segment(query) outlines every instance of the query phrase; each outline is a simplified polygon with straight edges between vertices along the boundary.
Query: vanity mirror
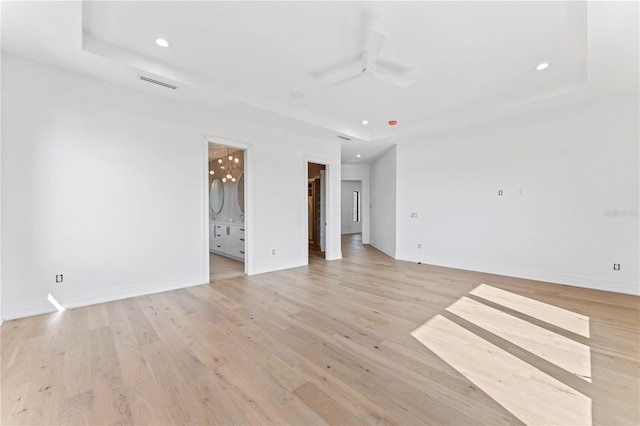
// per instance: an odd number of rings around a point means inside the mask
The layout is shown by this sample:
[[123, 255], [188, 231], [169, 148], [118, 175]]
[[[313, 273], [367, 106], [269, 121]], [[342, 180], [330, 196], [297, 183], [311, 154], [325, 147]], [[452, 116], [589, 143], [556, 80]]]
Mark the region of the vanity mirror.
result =
[[211, 185], [210, 192], [210, 206], [211, 212], [215, 214], [219, 214], [222, 210], [224, 202], [224, 189], [222, 180], [219, 178], [214, 178]]
[[239, 179], [238, 184], [237, 191], [238, 205], [240, 209], [240, 211], [244, 214], [245, 210], [244, 189], [245, 182], [244, 181], [244, 172]]

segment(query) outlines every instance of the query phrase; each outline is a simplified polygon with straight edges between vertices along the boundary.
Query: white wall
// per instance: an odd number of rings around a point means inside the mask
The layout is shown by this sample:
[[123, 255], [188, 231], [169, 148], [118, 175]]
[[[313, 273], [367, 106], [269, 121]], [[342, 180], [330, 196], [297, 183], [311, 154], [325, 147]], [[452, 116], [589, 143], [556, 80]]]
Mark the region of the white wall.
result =
[[370, 244], [370, 167], [368, 164], [358, 165], [349, 165], [345, 164], [341, 166], [341, 176], [343, 180], [359, 181], [362, 183], [361, 204], [361, 214], [362, 240], [363, 244]]
[[[2, 311], [2, 231], [2, 178], [2, 154], [1, 156], [2, 148], [2, 135], [0, 131], [0, 326], [4, 319]], [[0, 82], [2, 79], [2, 58], [0, 54]], [[2, 7], [2, 2], [0, 2], [0, 21], [1, 23]], [[2, 116], [1, 99], [0, 101], [0, 117]], [[1, 44], [1, 30], [0, 32], [0, 46]], [[1, 128], [1, 118], [0, 120], [0, 130]]]
[[341, 220], [342, 234], [347, 234], [362, 233], [362, 221], [361, 214], [358, 222], [353, 222], [353, 192], [358, 191], [360, 195], [360, 203], [362, 206], [362, 182], [358, 181], [347, 181], [343, 180], [341, 183], [341, 212], [342, 216]]
[[396, 147], [394, 146], [382, 154], [370, 167], [370, 183], [371, 187], [370, 194], [370, 244], [380, 250], [392, 257], [396, 257], [396, 152]]
[[[317, 140], [236, 118], [133, 92], [88, 77], [13, 57], [3, 57], [2, 88], [2, 262], [3, 315], [6, 319], [53, 311], [46, 298], [50, 292], [67, 308], [207, 282], [207, 183], [205, 134], [248, 142], [247, 190], [252, 194], [247, 206], [248, 269], [250, 274], [307, 265], [305, 158], [310, 155], [326, 159], [333, 171], [330, 182], [330, 229], [332, 245], [327, 249], [333, 258], [340, 257], [340, 145], [331, 141]], [[64, 284], [55, 285], [54, 276], [63, 272]]]
[[[638, 95], [613, 98], [426, 138], [398, 146], [398, 244], [397, 257], [401, 259], [634, 294], [639, 294], [639, 223]], [[614, 217], [607, 211], [616, 209], [624, 212]], [[621, 263], [621, 271], [613, 271], [613, 263]], [[410, 218], [410, 212], [418, 212], [418, 218]], [[496, 195], [501, 188], [504, 196]]]

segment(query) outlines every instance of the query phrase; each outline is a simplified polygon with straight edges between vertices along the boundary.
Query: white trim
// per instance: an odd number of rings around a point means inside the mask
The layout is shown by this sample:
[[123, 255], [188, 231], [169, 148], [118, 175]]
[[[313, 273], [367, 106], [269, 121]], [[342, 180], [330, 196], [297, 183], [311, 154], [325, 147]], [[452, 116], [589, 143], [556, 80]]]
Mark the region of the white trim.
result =
[[[199, 276], [186, 276], [178, 279], [168, 281], [152, 282], [130, 288], [107, 289], [107, 290], [89, 294], [82, 294], [69, 296], [62, 298], [61, 296], [58, 300], [66, 309], [70, 309], [125, 299], [135, 297], [158, 293], [184, 288], [192, 287], [203, 284]], [[205, 284], [209, 282], [208, 276]]]
[[210, 241], [209, 232], [210, 234], [209, 215], [210, 206], [209, 199], [209, 168], [208, 151], [209, 143], [207, 137], [205, 137], [205, 142], [203, 145], [203, 169], [201, 174], [203, 177], [204, 188], [203, 201], [204, 209], [206, 213], [204, 217], [204, 224], [203, 228], [205, 232], [205, 236], [203, 253], [203, 262], [202, 275], [201, 279], [204, 281], [210, 281], [210, 259], [209, 254], [210, 246], [209, 248]]
[[42, 301], [32, 301], [18, 305], [14, 305], [10, 307], [6, 307], [3, 311], [4, 320], [8, 321], [37, 315], [46, 314], [53, 312], [57, 312], [56, 308], [47, 301], [45, 296]]
[[[304, 202], [304, 211], [308, 211], [308, 182], [309, 178], [308, 169], [308, 164], [313, 163], [325, 166], [325, 180], [326, 184], [325, 209], [327, 213], [326, 218], [325, 260], [337, 260], [342, 258], [341, 249], [336, 253], [334, 246], [334, 237], [335, 227], [338, 226], [338, 231], [340, 225], [339, 220], [337, 224], [331, 219], [333, 216], [332, 187], [331, 183], [334, 177], [334, 173], [332, 163], [330, 159], [325, 157], [311, 156], [305, 155], [303, 164], [304, 168], [304, 190], [302, 199]], [[305, 214], [304, 219], [306, 231], [304, 235], [304, 244], [307, 262], [308, 265], [308, 237], [309, 233], [308, 216]]]
[[253, 151], [250, 145], [244, 148], [244, 183], [245, 187], [244, 192], [244, 209], [245, 219], [244, 223], [245, 233], [245, 272], [248, 276], [254, 274], [255, 268], [254, 257], [254, 245], [252, 224], [254, 223], [255, 213], [252, 201], [253, 199], [250, 195], [254, 194], [253, 165]]
[[360, 202], [360, 217], [362, 224], [362, 244], [370, 244], [370, 236], [369, 219], [370, 213], [369, 204], [370, 206], [369, 183], [367, 178], [359, 176], [352, 176], [345, 178], [341, 176], [341, 182], [360, 182], [362, 186]]
[[245, 142], [213, 135], [205, 134], [204, 137], [207, 143], [212, 143], [231, 147], [246, 150], [251, 149], [253, 145]]
[[[388, 247], [380, 245], [376, 242], [370, 242], [370, 245], [380, 251], [392, 258], [395, 258], [394, 254], [392, 252]], [[399, 260], [403, 260], [401, 259], [396, 259]]]
[[590, 289], [640, 296], [640, 286], [636, 283], [611, 280], [605, 280], [572, 274], [561, 273], [536, 269], [523, 268], [497, 264], [490, 264], [479, 262], [453, 261], [446, 259], [435, 257], [424, 257], [419, 260], [405, 259], [398, 257], [397, 260], [401, 260], [413, 262], [419, 261], [426, 264], [486, 273], [504, 276], [552, 283]]
[[[58, 295], [57, 298], [61, 305], [66, 309], [70, 309], [126, 299], [129, 298], [164, 292], [178, 289], [191, 287], [203, 284], [199, 276], [189, 276], [169, 281], [151, 282], [133, 287], [110, 289], [93, 293], [77, 294], [70, 296], [63, 297]], [[22, 318], [49, 313], [58, 311], [55, 307], [43, 297], [43, 299], [38, 301], [32, 301], [21, 305], [15, 306], [5, 312], [5, 319], [8, 320]], [[209, 283], [208, 276], [205, 284]]]

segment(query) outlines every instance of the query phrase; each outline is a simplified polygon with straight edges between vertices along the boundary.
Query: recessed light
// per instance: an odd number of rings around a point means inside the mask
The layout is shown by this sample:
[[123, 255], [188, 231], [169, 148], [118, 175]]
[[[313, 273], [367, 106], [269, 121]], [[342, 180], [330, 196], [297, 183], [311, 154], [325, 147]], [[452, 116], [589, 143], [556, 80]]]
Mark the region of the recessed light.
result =
[[161, 47], [166, 48], [170, 46], [170, 44], [166, 39], [160, 38], [156, 38], [155, 41], [156, 44]]
[[366, 120], [362, 120], [362, 124], [365, 125], [369, 124], [368, 123], [368, 120], [364, 119]]
[[541, 63], [536, 66], [536, 70], [542, 70], [546, 69], [551, 65], [548, 63], [545, 62]]
[[357, 154], [356, 157], [359, 158], [362, 156], [359, 154]]

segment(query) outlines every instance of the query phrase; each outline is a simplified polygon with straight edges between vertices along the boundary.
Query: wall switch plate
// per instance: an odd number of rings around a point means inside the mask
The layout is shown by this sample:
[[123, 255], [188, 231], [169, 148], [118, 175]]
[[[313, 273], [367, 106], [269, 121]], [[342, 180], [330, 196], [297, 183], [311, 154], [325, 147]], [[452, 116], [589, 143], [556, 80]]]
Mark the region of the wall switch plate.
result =
[[62, 283], [63, 281], [63, 274], [57, 274], [55, 280], [56, 278], [56, 283]]
[[620, 269], [620, 264], [614, 264], [613, 267], [614, 270], [619, 271]]
[[503, 194], [503, 190], [501, 189], [499, 190], [498, 191], [498, 196], [502, 196]]
[[417, 245], [418, 250], [419, 249], [421, 249], [421, 245], [419, 242]]
[[276, 255], [276, 251], [274, 248], [272, 251], [272, 255]]

